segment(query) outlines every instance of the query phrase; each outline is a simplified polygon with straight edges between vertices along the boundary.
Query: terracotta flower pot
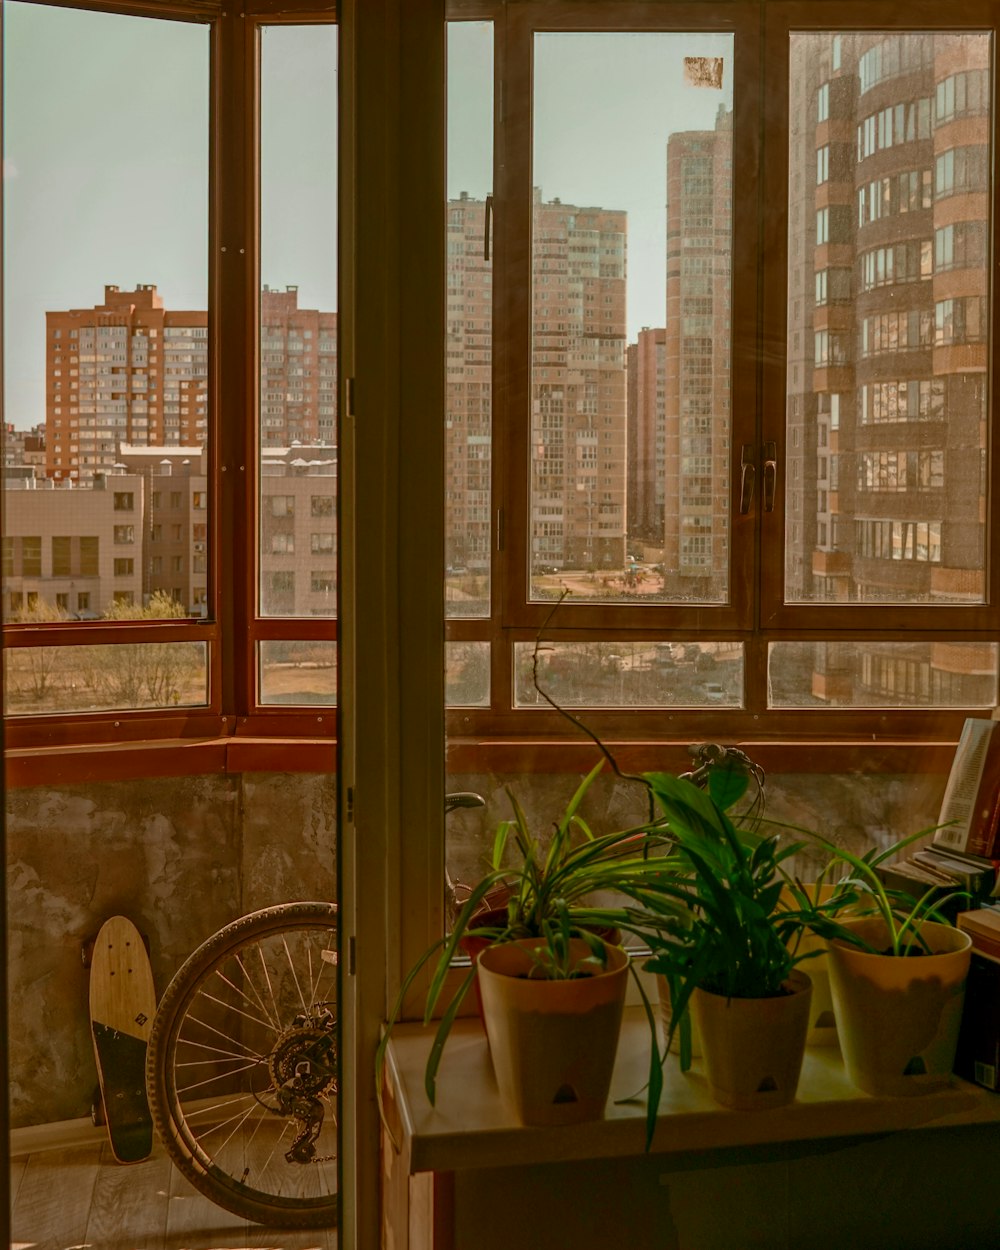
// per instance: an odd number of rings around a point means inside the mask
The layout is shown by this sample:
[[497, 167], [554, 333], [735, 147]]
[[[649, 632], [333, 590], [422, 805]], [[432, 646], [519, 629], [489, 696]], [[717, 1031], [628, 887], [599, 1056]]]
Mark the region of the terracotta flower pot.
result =
[[[539, 939], [526, 939], [487, 947], [478, 956], [478, 974], [490, 1052], [501, 1095], [525, 1125], [568, 1124], [602, 1117], [614, 1066], [628, 974], [628, 957], [620, 947], [609, 946], [606, 970], [568, 980], [550, 980], [528, 977], [535, 966], [530, 951], [540, 946]], [[571, 958], [578, 962], [591, 954], [586, 942], [575, 938], [570, 944]]]
[[[838, 939], [831, 942], [828, 957], [832, 992], [840, 1042], [848, 1076], [855, 1085], [869, 1094], [895, 1096], [920, 1094], [947, 1084], [953, 1068], [970, 957], [971, 939], [967, 933], [946, 925], [925, 921], [920, 930], [934, 953], [910, 956], [871, 954]], [[843, 922], [879, 950], [890, 945], [885, 923], [877, 918], [858, 918]]]
[[767, 998], [729, 998], [697, 988], [691, 996], [691, 1009], [701, 1037], [704, 1071], [713, 1097], [724, 1106], [740, 1110], [759, 1110], [787, 1104], [795, 1098], [806, 1042], [813, 985], [805, 974], [794, 970], [786, 983], [789, 993]]

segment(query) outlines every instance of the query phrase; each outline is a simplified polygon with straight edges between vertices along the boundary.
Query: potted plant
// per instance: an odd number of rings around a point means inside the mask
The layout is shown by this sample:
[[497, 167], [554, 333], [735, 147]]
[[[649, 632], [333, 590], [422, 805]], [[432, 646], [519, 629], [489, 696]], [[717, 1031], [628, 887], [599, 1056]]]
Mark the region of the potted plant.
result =
[[629, 968], [628, 956], [620, 946], [612, 946], [595, 937], [570, 937], [568, 928], [554, 929], [547, 925], [545, 936], [494, 944], [483, 950], [478, 969], [485, 1025], [499, 1091], [524, 1124], [545, 1125], [574, 1123], [603, 1116], [613, 1073]]
[[[684, 873], [674, 880], [675, 897], [684, 903], [691, 923], [649, 934], [653, 955], [645, 967], [666, 976], [673, 1005], [672, 1035], [689, 1004], [700, 1036], [706, 1077], [713, 1096], [724, 1105], [742, 1110], [779, 1106], [794, 1099], [803, 1057], [809, 1020], [811, 983], [798, 966], [813, 954], [800, 948], [800, 938], [810, 927], [818, 907], [803, 896], [793, 908], [784, 892], [783, 862], [802, 848], [802, 842], [779, 847], [777, 836], [765, 837], [753, 830], [737, 828], [712, 796], [684, 779], [658, 774], [647, 777], [675, 841], [675, 859], [684, 865]], [[681, 1066], [684, 1070], [690, 1062], [682, 1047]]]
[[[425, 1072], [425, 1087], [429, 1101], [434, 1104], [437, 1074], [446, 1039], [478, 971], [474, 961], [448, 999], [445, 991], [457, 952], [471, 938], [493, 949], [528, 939], [533, 967], [531, 992], [546, 985], [562, 995], [561, 983], [583, 979], [569, 974], [578, 970], [579, 941], [586, 945], [585, 972], [594, 973], [599, 965], [617, 967], [622, 960], [599, 934], [612, 929], [642, 937], [687, 925], [684, 900], [672, 885], [670, 839], [655, 821], [597, 837], [579, 812], [586, 793], [605, 765], [602, 759], [581, 782], [548, 837], [534, 835], [521, 805], [508, 787], [514, 818], [501, 822], [494, 839], [490, 869], [471, 891], [448, 934], [430, 946], [405, 977], [375, 1059], [379, 1098], [386, 1045], [407, 993], [421, 973], [430, 972], [423, 1019], [428, 1024], [443, 1006]], [[651, 1139], [662, 1085], [662, 1070], [654, 1013], [633, 968], [650, 1027], [651, 1047], [647, 1095], [647, 1141]], [[502, 886], [507, 894], [506, 908], [482, 921], [479, 914], [484, 901]], [[504, 977], [506, 955], [495, 961], [479, 954], [479, 964]], [[610, 894], [623, 898], [619, 906], [600, 905], [594, 898]], [[573, 1030], [580, 1032], [585, 1020], [577, 1018]], [[492, 1050], [496, 1030], [489, 1033]], [[570, 951], [576, 961], [567, 966]]]
[[813, 917], [814, 930], [827, 939], [830, 982], [839, 1041], [850, 1081], [869, 1094], [894, 1096], [920, 1094], [947, 1084], [953, 1069], [972, 943], [968, 934], [952, 926], [941, 909], [965, 892], [955, 891], [942, 898], [938, 887], [932, 885], [918, 900], [887, 889], [876, 869], [926, 830], [889, 847], [859, 856], [819, 835], [811, 836], [830, 853], [833, 862], [846, 865], [848, 872], [838, 886], [869, 902], [868, 914], [843, 919], [829, 912]]

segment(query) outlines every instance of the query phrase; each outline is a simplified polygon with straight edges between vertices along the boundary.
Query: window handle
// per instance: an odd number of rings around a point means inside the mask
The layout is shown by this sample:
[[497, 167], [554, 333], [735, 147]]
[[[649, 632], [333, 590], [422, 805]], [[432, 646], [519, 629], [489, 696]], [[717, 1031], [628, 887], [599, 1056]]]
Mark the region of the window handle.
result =
[[483, 257], [485, 261], [489, 261], [491, 257], [491, 242], [493, 211], [493, 198], [492, 194], [487, 194], [485, 201], [484, 236], [484, 250]]
[[776, 451], [776, 443], [772, 441], [764, 442], [763, 485], [763, 512], [768, 513], [773, 512], [775, 497], [777, 468]]
[[743, 444], [741, 451], [741, 470], [739, 511], [742, 516], [749, 513], [753, 499], [755, 484], [756, 467], [754, 461], [754, 447], [750, 444]]

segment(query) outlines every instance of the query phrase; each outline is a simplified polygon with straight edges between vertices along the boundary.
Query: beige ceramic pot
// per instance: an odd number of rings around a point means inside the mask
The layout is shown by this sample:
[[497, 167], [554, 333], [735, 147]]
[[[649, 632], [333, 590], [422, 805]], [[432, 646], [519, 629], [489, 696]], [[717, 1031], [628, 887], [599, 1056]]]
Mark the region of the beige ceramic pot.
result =
[[713, 1097], [724, 1106], [740, 1110], [759, 1110], [783, 1105], [794, 1100], [801, 1069], [809, 1024], [812, 984], [805, 974], [794, 970], [786, 983], [789, 993], [767, 998], [729, 998], [697, 988], [690, 999], [693, 1016], [701, 1037], [704, 1071]]
[[[946, 925], [925, 921], [920, 930], [934, 953], [911, 957], [871, 954], [838, 939], [831, 942], [828, 957], [832, 992], [840, 1042], [848, 1076], [857, 1087], [870, 1094], [895, 1096], [920, 1094], [947, 1084], [953, 1068], [972, 942], [967, 933]], [[879, 951], [890, 944], [884, 922], [877, 918], [859, 918], [843, 921]]]
[[[540, 945], [538, 938], [489, 946], [478, 955], [478, 972], [485, 1025], [500, 1094], [526, 1125], [548, 1125], [573, 1123], [603, 1117], [614, 1067], [628, 975], [628, 957], [620, 947], [609, 946], [606, 971], [560, 982], [528, 977], [535, 965], [529, 952]], [[571, 957], [579, 962], [591, 953], [582, 938], [571, 941]]]

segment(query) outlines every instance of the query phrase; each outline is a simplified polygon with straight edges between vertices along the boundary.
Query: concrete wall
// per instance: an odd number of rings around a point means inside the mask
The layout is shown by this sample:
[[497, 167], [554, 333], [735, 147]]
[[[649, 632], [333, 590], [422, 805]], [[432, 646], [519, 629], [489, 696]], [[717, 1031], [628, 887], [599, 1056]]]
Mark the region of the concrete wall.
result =
[[[260, 774], [143, 780], [13, 790], [7, 796], [8, 849], [11, 1103], [13, 1127], [87, 1115], [96, 1081], [89, 1030], [87, 974], [81, 962], [81, 945], [110, 914], [124, 913], [149, 936], [154, 976], [159, 993], [187, 954], [221, 925], [248, 911], [287, 900], [335, 897], [335, 779], [331, 776]], [[803, 823], [859, 848], [934, 823], [945, 778], [937, 776], [863, 778], [817, 775], [768, 779], [768, 811], [773, 817]], [[448, 863], [453, 879], [472, 883], [483, 873], [497, 822], [512, 815], [504, 785], [511, 784], [539, 835], [545, 832], [579, 783], [578, 776], [520, 775], [449, 776], [448, 788], [478, 790], [487, 800], [487, 808], [454, 812], [449, 819]], [[626, 827], [647, 818], [642, 788], [604, 774], [595, 783], [581, 811], [597, 832]]]
[[[769, 818], [810, 829], [854, 851], [863, 851], [874, 844], [884, 846], [910, 833], [935, 826], [947, 777], [942, 774], [913, 774], [870, 777], [842, 774], [769, 775], [766, 782], [766, 813]], [[532, 833], [541, 838], [550, 830], [579, 784], [580, 777], [532, 773], [519, 776], [492, 774], [451, 774], [447, 779], [448, 790], [472, 790], [486, 798], [486, 808], [455, 810], [447, 820], [447, 863], [453, 880], [468, 884], [476, 882], [487, 869], [497, 823], [514, 815], [506, 789], [508, 785], [526, 813]], [[646, 791], [639, 783], [620, 780], [605, 771], [593, 783], [579, 812], [597, 835], [625, 828], [648, 819]], [[810, 864], [819, 865], [825, 858], [818, 853], [794, 865], [804, 879], [809, 879]]]
[[7, 794], [11, 1107], [13, 1127], [88, 1115], [96, 1080], [89, 1029], [88, 978], [81, 959], [81, 945], [110, 914], [125, 913], [149, 938], [154, 979], [160, 994], [183, 959], [217, 928], [247, 911], [290, 900], [335, 897], [335, 779], [331, 776], [261, 774], [160, 779], [14, 790]]

